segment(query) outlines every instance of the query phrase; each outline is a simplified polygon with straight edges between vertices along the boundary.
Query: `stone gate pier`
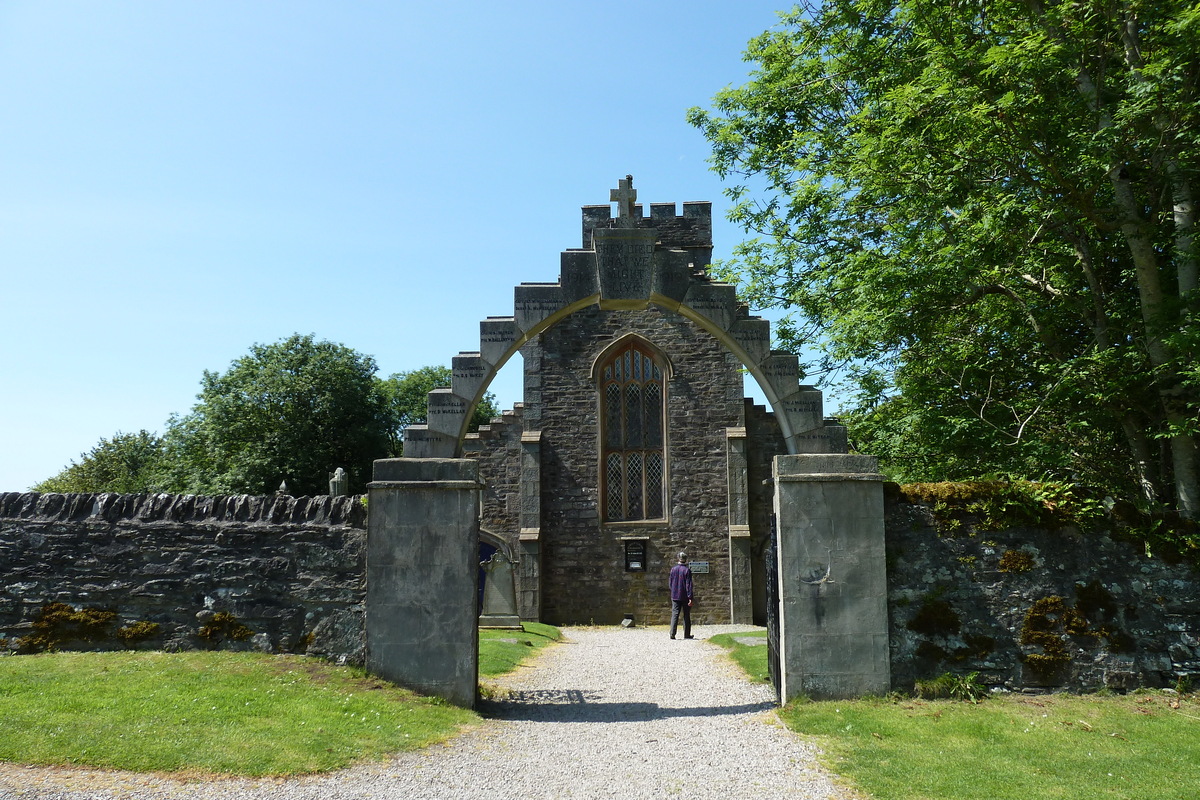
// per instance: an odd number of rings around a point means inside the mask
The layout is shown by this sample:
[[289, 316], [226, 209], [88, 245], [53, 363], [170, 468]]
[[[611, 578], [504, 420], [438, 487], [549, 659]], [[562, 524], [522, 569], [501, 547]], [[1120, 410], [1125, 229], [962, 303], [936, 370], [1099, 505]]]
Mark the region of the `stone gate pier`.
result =
[[882, 477], [875, 457], [843, 454], [777, 456], [774, 461], [775, 509], [778, 529], [780, 692], [783, 703], [803, 694], [816, 699], [835, 699], [884, 694], [891, 690]]
[[478, 516], [480, 485], [476, 462], [463, 459], [400, 459], [375, 460], [373, 482], [368, 485], [369, 510], [366, 549], [366, 666], [372, 673], [419, 692], [439, 696], [459, 705], [472, 707], [476, 700], [478, 661], [477, 614], [479, 525]]

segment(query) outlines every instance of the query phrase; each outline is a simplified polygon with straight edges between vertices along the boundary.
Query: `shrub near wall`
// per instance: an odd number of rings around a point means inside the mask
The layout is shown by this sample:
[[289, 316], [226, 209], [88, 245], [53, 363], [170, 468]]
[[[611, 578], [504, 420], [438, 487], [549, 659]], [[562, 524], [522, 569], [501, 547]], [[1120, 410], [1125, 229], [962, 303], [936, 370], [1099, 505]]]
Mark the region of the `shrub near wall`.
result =
[[363, 631], [365, 510], [359, 497], [220, 497], [152, 495], [0, 493], [0, 651], [31, 652], [48, 649], [193, 648], [258, 649], [269, 652], [307, 652], [353, 663], [363, 662]]
[[[1031, 513], [1011, 498], [1004, 499], [1005, 485], [941, 484], [940, 488], [900, 487], [889, 485], [886, 508], [893, 685], [899, 689], [910, 689], [915, 681], [942, 674], [980, 672], [979, 679], [989, 686], [1032, 691], [1061, 688], [1082, 691], [1106, 688], [1120, 691], [1140, 687], [1172, 687], [1181, 682], [1200, 683], [1200, 574], [1193, 559], [1160, 547], [1166, 557], [1148, 554], [1146, 544], [1124, 539], [1115, 520], [1098, 517], [1095, 530], [1082, 530], [1060, 515]], [[1041, 523], [1012, 525], [1014, 519]]]

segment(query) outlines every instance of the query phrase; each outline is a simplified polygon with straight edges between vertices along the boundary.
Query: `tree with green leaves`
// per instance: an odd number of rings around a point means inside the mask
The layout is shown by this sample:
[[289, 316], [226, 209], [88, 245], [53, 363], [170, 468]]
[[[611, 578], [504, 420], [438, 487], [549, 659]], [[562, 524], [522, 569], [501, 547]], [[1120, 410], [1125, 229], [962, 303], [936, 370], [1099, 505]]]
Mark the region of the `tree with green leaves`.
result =
[[225, 373], [205, 372], [197, 404], [187, 416], [171, 418], [165, 440], [173, 490], [201, 493], [270, 493], [285, 480], [292, 495], [327, 494], [329, 473], [339, 466], [346, 468], [352, 490], [361, 491], [370, 477], [372, 460], [386, 456], [391, 419], [377, 379], [375, 360], [342, 345], [314, 339], [313, 335], [294, 335], [272, 345], [253, 344], [248, 355], [234, 361]]
[[1088, 481], [1174, 505], [1187, 517], [1200, 517], [1197, 452], [1200, 399], [1196, 216], [1193, 194], [1200, 173], [1200, 5], [1186, 0], [1013, 1], [828, 0], [782, 13], [780, 25], [751, 41], [746, 58], [757, 65], [748, 84], [719, 92], [710, 111], [691, 109], [689, 119], [712, 142], [714, 169], [732, 184], [733, 218], [755, 235], [726, 266], [755, 305], [793, 309], [797, 316], [779, 329], [786, 345], [823, 342], [822, 370], [847, 364], [859, 387], [851, 431], [899, 477], [954, 478], [996, 470]]
[[[403, 432], [410, 424], [421, 424], [426, 422], [428, 409], [427, 394], [434, 389], [451, 387], [452, 370], [444, 366], [426, 366], [415, 370], [394, 374], [381, 382], [381, 390], [386, 398], [391, 419], [389, 435], [389, 452], [394, 456], [402, 456], [403, 442]], [[476, 430], [499, 413], [493, 393], [488, 392], [474, 409], [468, 430]]]
[[164, 451], [162, 438], [141, 429], [137, 434], [116, 433], [111, 439], [101, 438], [98, 444], [56, 475], [32, 487], [37, 492], [72, 493], [90, 493], [109, 492], [129, 494], [139, 494], [161, 491], [164, 479]]

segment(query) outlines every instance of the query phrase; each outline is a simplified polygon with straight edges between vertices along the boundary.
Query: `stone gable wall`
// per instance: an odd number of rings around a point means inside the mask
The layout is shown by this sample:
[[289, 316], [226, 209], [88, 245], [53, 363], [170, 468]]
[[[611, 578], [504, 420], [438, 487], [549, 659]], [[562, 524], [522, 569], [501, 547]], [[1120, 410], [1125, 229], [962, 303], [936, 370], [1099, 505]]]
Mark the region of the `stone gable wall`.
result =
[[[614, 623], [631, 613], [639, 623], [667, 622], [670, 606], [665, 579], [678, 551], [687, 550], [692, 560], [710, 562], [710, 573], [697, 576], [693, 621], [727, 622], [729, 618], [729, 580], [726, 428], [742, 425], [743, 389], [738, 362], [715, 338], [681, 316], [655, 308], [638, 312], [580, 310], [522, 348], [526, 373], [526, 428], [541, 431], [542, 508], [541, 529], [543, 620], [554, 623]], [[598, 396], [590, 368], [603, 350], [628, 333], [637, 333], [671, 356], [672, 376], [667, 388], [667, 467], [669, 474], [669, 522], [601, 524], [599, 513]], [[647, 571], [625, 572], [623, 536], [647, 538]]]
[[[51, 603], [115, 611], [117, 618], [95, 642], [64, 642], [66, 648], [118, 649], [123, 646], [115, 631], [136, 622], [157, 623], [158, 633], [137, 646], [171, 650], [216, 646], [317, 654], [361, 664], [363, 639], [365, 509], [358, 497], [211, 497], [152, 495], [0, 493], [0, 640], [7, 649], [34, 632], [33, 623], [42, 608]], [[249, 630], [247, 638], [236, 642], [220, 635], [204, 639], [200, 630], [222, 611]]]

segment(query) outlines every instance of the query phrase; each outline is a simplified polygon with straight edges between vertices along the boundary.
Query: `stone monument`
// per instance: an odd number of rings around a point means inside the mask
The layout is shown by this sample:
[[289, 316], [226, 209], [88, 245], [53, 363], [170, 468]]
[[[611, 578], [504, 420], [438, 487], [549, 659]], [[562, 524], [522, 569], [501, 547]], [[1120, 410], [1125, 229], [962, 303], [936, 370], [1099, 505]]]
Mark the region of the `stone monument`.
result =
[[521, 624], [517, 604], [514, 577], [514, 565], [502, 551], [497, 550], [488, 561], [481, 562], [480, 566], [484, 570], [486, 577], [483, 590], [483, 606], [479, 621], [479, 628], [521, 629]]

